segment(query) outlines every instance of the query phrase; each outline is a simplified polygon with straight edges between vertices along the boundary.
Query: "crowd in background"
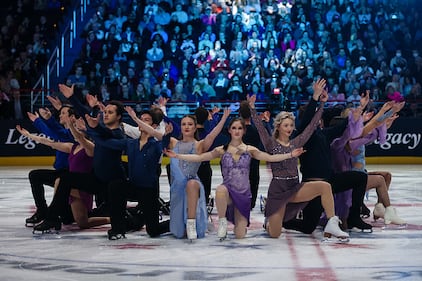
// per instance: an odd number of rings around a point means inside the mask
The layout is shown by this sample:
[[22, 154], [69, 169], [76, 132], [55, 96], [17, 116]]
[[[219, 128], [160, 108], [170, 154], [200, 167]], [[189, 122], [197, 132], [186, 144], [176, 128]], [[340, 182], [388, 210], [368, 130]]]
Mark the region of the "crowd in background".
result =
[[34, 1], [28, 0], [17, 0], [3, 3], [0, 9], [0, 119], [20, 119], [26, 116], [25, 112], [29, 111], [30, 105], [29, 93], [32, 88], [44, 70], [50, 55], [51, 50], [55, 47], [64, 19], [64, 13], [70, 5], [71, 0], [38, 0]]
[[[75, 84], [81, 100], [86, 93], [96, 94], [101, 101], [116, 100], [132, 102], [152, 102], [162, 95], [172, 101], [196, 101], [202, 103], [208, 101], [245, 100], [247, 95], [256, 94], [259, 101], [275, 104], [288, 109], [291, 103], [300, 104], [312, 95], [312, 83], [321, 77], [326, 78], [331, 102], [342, 103], [357, 101], [366, 89], [371, 90], [371, 98], [375, 101], [406, 99], [407, 103], [403, 114], [409, 116], [420, 116], [422, 69], [421, 45], [422, 41], [422, 20], [417, 1], [377, 0], [303, 0], [277, 1], [271, 0], [221, 1], [121, 0], [100, 0], [90, 3], [96, 7], [96, 12], [86, 24], [81, 37], [84, 41], [81, 52], [66, 80], [66, 85]], [[21, 81], [30, 81], [33, 72], [28, 75], [22, 63], [11, 69], [11, 65], [0, 64], [2, 81], [10, 82], [9, 76]], [[40, 63], [37, 58], [35, 37], [30, 48], [15, 48], [23, 52], [11, 54], [13, 42], [2, 51], [13, 58], [28, 59], [32, 63]], [[4, 29], [7, 24], [7, 16], [1, 30], [2, 44], [6, 41]], [[30, 36], [45, 38], [40, 24], [40, 32], [32, 32]], [[16, 28], [22, 25], [20, 21], [15, 23]]]

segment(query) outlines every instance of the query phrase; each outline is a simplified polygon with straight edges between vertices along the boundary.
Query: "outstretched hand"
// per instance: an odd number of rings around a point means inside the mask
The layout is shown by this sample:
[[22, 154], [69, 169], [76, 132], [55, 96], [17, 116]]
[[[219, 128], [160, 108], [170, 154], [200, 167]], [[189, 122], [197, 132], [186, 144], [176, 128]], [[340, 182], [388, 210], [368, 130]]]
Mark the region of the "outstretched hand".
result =
[[132, 119], [136, 117], [137, 117], [136, 113], [131, 106], [125, 106], [125, 109], [128, 114]]
[[267, 110], [262, 113], [260, 115], [261, 120], [262, 120], [267, 123], [270, 122], [271, 115], [270, 111]]
[[229, 107], [227, 107], [224, 109], [223, 116], [223, 117], [221, 118], [226, 119], [230, 116], [231, 110]]
[[326, 86], [326, 80], [322, 78], [321, 78], [314, 82], [312, 86], [313, 90], [313, 98], [315, 101], [319, 101], [321, 95]]
[[59, 84], [59, 89], [62, 94], [68, 99], [73, 95], [74, 91], [74, 84], [70, 87], [64, 84]]
[[30, 132], [29, 134], [29, 131], [28, 131], [19, 125], [16, 125], [16, 128], [19, 133], [24, 136], [29, 136]]
[[52, 115], [51, 111], [47, 108], [41, 108], [40, 107], [39, 112], [41, 116], [44, 120], [49, 120], [52, 116]]
[[99, 123], [99, 118], [98, 120], [99, 114], [94, 118], [87, 114], [85, 114], [85, 118], [89, 127], [94, 128], [96, 128], [97, 127]]
[[35, 113], [27, 112], [27, 115], [29, 119], [33, 122], [38, 118], [39, 118], [39, 115], [36, 111]]
[[99, 105], [99, 103], [98, 99], [96, 95], [92, 95], [88, 93], [85, 98], [90, 108], [94, 108], [95, 106]]
[[247, 96], [247, 100], [249, 104], [249, 107], [253, 109], [255, 108], [256, 96], [255, 94], [250, 96], [248, 94]]
[[62, 104], [61, 100], [57, 97], [55, 97], [48, 95], [47, 98], [50, 102], [52, 105], [57, 111], [61, 109], [62, 105]]
[[79, 118], [74, 118], [74, 126], [77, 130], [82, 131], [87, 131], [85, 122], [82, 117]]
[[172, 150], [165, 148], [163, 151], [163, 153], [167, 156], [171, 158], [176, 158], [177, 154], [178, 153], [176, 153]]
[[294, 149], [291, 153], [292, 157], [294, 157], [294, 158], [298, 157], [307, 151], [302, 147], [301, 147], [299, 148]]
[[360, 106], [362, 109], [362, 110], [366, 107], [369, 102], [370, 98], [370, 92], [371, 91], [367, 90], [366, 91], [364, 94], [362, 93], [360, 101]]

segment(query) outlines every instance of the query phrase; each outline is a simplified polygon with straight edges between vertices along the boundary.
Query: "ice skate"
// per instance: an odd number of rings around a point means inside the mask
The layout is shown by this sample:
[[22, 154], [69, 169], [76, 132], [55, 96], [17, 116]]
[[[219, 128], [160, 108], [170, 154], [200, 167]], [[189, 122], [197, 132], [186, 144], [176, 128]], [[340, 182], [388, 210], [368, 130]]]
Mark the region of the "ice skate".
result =
[[360, 232], [368, 233], [372, 233], [372, 225], [369, 224], [363, 221], [359, 216], [355, 218], [351, 218], [350, 215], [347, 221], [349, 231]]
[[261, 195], [260, 198], [260, 210], [263, 214], [265, 210], [265, 206], [267, 198], [266, 197]]
[[160, 212], [162, 215], [166, 215], [166, 216], [170, 215], [170, 203], [168, 200], [167, 202], [163, 200], [163, 199], [159, 197], [158, 199], [160, 207], [159, 208]]
[[37, 232], [41, 232], [41, 234], [47, 233], [51, 233], [51, 231], [53, 228], [56, 232], [57, 234], [61, 228], [61, 223], [59, 219], [45, 219], [43, 222], [35, 226], [34, 225], [33, 234], [34, 234]]
[[324, 230], [324, 240], [322, 241], [329, 241], [332, 239], [330, 238], [335, 238], [335, 241], [343, 243], [345, 243], [349, 242], [349, 234], [341, 230], [339, 226], [340, 223], [341, 225], [341, 220], [336, 216], [332, 216], [328, 221], [326, 226]]
[[219, 224], [217, 233], [218, 237], [220, 240], [221, 241], [225, 240], [227, 236], [227, 220], [224, 216], [224, 218], [219, 218]]
[[186, 228], [187, 237], [190, 242], [192, 242], [197, 239], [196, 224], [196, 219], [187, 219]]
[[377, 203], [374, 208], [373, 213], [373, 217], [375, 222], [378, 218], [384, 218], [385, 210], [385, 208], [383, 204], [381, 203]]
[[39, 210], [37, 210], [33, 215], [25, 220], [25, 226], [28, 227], [32, 227], [38, 224], [44, 220], [46, 215], [45, 212], [43, 212]]
[[109, 229], [107, 233], [108, 235], [108, 239], [111, 240], [119, 240], [125, 238], [126, 238], [125, 233], [123, 232], [116, 231], [112, 229], [110, 229], [110, 231]]
[[[384, 222], [387, 227], [388, 225], [392, 224], [395, 226], [402, 226], [403, 229], [407, 223], [397, 215], [395, 208], [391, 207], [393, 206], [388, 206], [386, 209], [385, 207]], [[393, 228], [395, 228], [394, 226]]]
[[370, 217], [370, 211], [368, 207], [364, 204], [363, 203], [360, 210], [360, 214], [362, 218], [366, 218]]
[[211, 215], [214, 207], [214, 198], [210, 197], [207, 204], [207, 211], [208, 215]]

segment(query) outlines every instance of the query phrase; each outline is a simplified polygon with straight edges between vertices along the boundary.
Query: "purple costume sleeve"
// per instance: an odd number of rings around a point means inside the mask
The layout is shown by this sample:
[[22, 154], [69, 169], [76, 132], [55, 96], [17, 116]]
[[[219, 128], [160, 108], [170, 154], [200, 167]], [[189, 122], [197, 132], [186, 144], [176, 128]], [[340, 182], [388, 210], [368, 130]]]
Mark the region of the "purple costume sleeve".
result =
[[[338, 172], [348, 171], [352, 169], [351, 162], [351, 156], [345, 147], [349, 140], [362, 134], [363, 126], [363, 117], [361, 116], [358, 120], [354, 120], [352, 112], [350, 112], [348, 118], [348, 125], [342, 136], [334, 140], [331, 145], [331, 151], [333, 162], [333, 171]], [[334, 193], [335, 206], [335, 210], [336, 214], [341, 218], [347, 218], [349, 213], [349, 209], [352, 203], [351, 196], [352, 198], [352, 189], [349, 190], [335, 194]]]

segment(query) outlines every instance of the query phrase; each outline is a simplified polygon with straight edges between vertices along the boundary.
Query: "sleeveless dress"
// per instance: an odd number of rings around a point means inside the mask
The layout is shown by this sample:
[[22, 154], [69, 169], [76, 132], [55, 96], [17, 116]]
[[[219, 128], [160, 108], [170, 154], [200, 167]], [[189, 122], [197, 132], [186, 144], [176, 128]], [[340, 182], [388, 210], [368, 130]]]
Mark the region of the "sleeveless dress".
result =
[[[197, 206], [196, 215], [196, 229], [198, 238], [203, 238], [207, 229], [208, 219], [204, 188], [197, 175], [197, 172], [201, 162], [191, 162], [180, 160], [175, 158], [171, 158], [170, 163], [171, 182], [170, 187], [170, 232], [178, 238], [182, 238], [185, 237], [187, 217], [187, 202], [186, 185], [189, 180], [196, 180], [200, 186], [200, 194]], [[184, 154], [196, 154], [195, 142], [188, 142], [178, 141], [173, 150], [175, 153]]]
[[[76, 149], [78, 145], [77, 143], [73, 145], [68, 157], [69, 165], [69, 171], [71, 172], [84, 173], [88, 173], [92, 172], [93, 166], [93, 157], [87, 156], [85, 149], [82, 149], [75, 153], [75, 149]], [[92, 210], [93, 204], [93, 195], [89, 193], [79, 190], [80, 196], [85, 206], [88, 211]], [[74, 200], [70, 195], [69, 200], [70, 205]]]
[[233, 203], [227, 208], [226, 215], [227, 219], [234, 224], [234, 208], [238, 209], [241, 214], [247, 219], [249, 227], [251, 200], [252, 196], [250, 188], [249, 177], [251, 155], [247, 152], [242, 153], [237, 161], [234, 159], [231, 153], [225, 152], [221, 158], [221, 169], [223, 180], [223, 185], [227, 187], [231, 199]]
[[[302, 210], [309, 202], [291, 203], [289, 202], [294, 195], [302, 188], [303, 184], [299, 181], [298, 164], [297, 158], [292, 158], [279, 162], [271, 162], [270, 164], [272, 172], [272, 179], [269, 186], [265, 208], [265, 217], [269, 217], [275, 213], [281, 208], [286, 207], [283, 221], [287, 221], [294, 218], [300, 210]], [[284, 146], [277, 141], [274, 137], [270, 136], [268, 132], [264, 127], [260, 119], [257, 114], [255, 109], [251, 109], [252, 117], [254, 123], [259, 133], [262, 142], [266, 151], [270, 154], [279, 154], [290, 153], [296, 148], [303, 147], [309, 139], [317, 127], [322, 115], [323, 109], [321, 104], [318, 110], [317, 110], [310, 123], [301, 134], [290, 140], [290, 146]]]

